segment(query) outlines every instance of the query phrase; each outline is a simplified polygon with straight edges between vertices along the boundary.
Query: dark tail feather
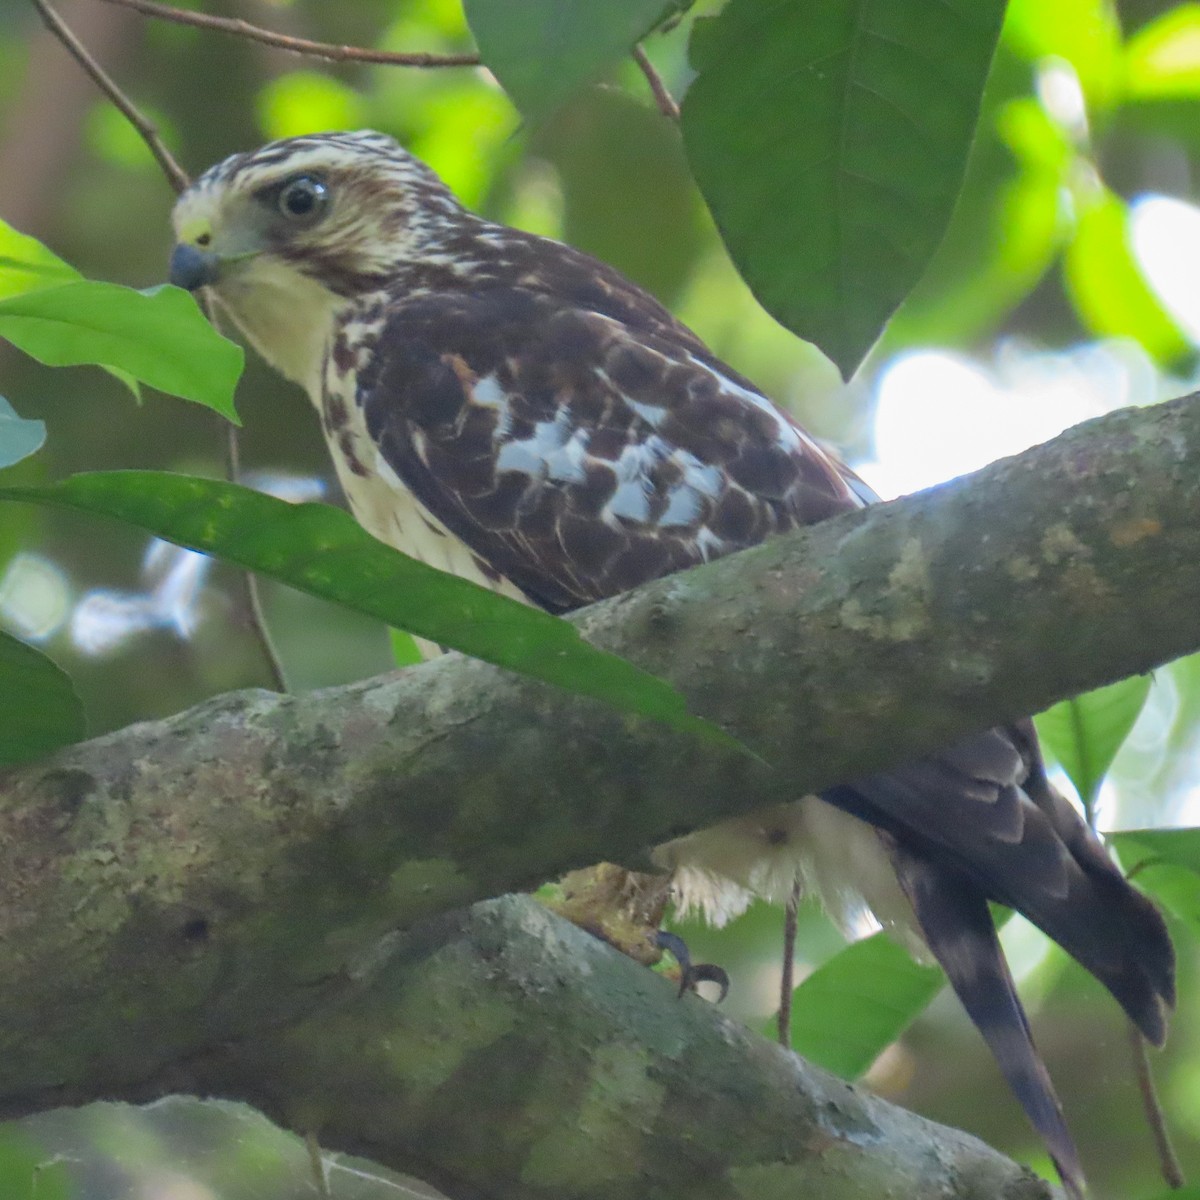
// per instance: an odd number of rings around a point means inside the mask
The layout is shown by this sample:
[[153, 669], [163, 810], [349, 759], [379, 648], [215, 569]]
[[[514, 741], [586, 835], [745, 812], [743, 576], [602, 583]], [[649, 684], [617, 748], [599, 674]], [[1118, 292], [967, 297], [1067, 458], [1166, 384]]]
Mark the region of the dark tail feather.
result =
[[1084, 1200], [1085, 1186], [1078, 1154], [1048, 1073], [1032, 1040], [1028, 1022], [1003, 955], [985, 897], [964, 878], [935, 867], [900, 847], [893, 847], [893, 857], [901, 886], [911, 903], [923, 935], [933, 955], [945, 971], [958, 998], [987, 1043], [1009, 1085], [1047, 1147], [1070, 1200]]
[[1022, 787], [1053, 826], [1084, 874], [1092, 895], [1080, 895], [1080, 903], [1054, 906], [1027, 915], [1105, 984], [1152, 1045], [1161, 1046], [1165, 1040], [1168, 1014], [1175, 1004], [1175, 954], [1164, 919], [1154, 904], [1127, 881], [1102, 845], [1080, 819], [1070, 804], [1048, 781], [1031, 723], [1023, 720], [1008, 730], [1029, 764], [1029, 774]]

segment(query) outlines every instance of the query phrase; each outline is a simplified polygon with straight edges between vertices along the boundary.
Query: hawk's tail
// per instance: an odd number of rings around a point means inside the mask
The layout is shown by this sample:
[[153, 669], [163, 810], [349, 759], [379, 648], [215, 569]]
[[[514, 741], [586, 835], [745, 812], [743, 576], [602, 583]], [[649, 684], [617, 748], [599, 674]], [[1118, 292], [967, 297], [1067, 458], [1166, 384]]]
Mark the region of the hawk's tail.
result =
[[991, 1050], [1005, 1078], [1047, 1148], [1070, 1200], [1084, 1200], [1085, 1186], [1079, 1158], [1051, 1080], [1033, 1042], [1026, 1014], [1018, 997], [984, 895], [965, 878], [934, 866], [912, 853], [896, 845], [893, 854], [898, 879], [913, 908], [922, 933], [934, 957], [944, 969], [957, 996]]

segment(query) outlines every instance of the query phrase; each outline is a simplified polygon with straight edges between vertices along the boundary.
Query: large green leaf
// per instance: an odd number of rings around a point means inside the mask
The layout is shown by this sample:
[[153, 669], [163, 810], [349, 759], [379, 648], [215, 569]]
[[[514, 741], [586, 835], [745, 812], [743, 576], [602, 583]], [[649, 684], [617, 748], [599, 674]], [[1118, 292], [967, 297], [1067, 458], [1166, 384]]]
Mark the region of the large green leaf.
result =
[[[1023, 94], [1001, 103], [993, 116], [994, 130], [981, 128], [974, 145], [964, 187], [946, 235], [927, 270], [888, 325], [881, 347], [882, 353], [916, 344], [969, 345], [997, 327], [1003, 316], [1028, 295], [1058, 257], [1067, 227], [1062, 197], [1076, 157], [1067, 137], [1036, 100]], [[1026, 71], [1018, 71], [1009, 55], [996, 58], [988, 87], [1008, 96], [1018, 73], [1022, 89], [1026, 86]]]
[[344, 511], [317, 502], [294, 505], [235, 484], [150, 470], [83, 473], [52, 486], [0, 488], [0, 498], [48, 504], [114, 517], [176, 544], [211, 554], [314, 595], [346, 605], [416, 635], [579, 694], [600, 699], [625, 712], [652, 717], [734, 747], [737, 743], [712, 725], [688, 713], [685, 701], [670, 685], [585, 642], [572, 624], [409, 558], [371, 537]]
[[464, 11], [483, 60], [525, 115], [541, 118], [625, 54], [676, 6], [665, 0], [464, 0]]
[[1131, 677], [1055, 705], [1034, 718], [1040, 737], [1075, 786], [1090, 823], [1097, 792], [1104, 777], [1142, 710], [1152, 682], [1151, 675]]
[[124, 372], [160, 390], [206, 405], [236, 422], [232, 396], [243, 365], [242, 349], [216, 332], [188, 293], [170, 286], [141, 291], [106, 282], [79, 280], [0, 299], [0, 334], [37, 360], [55, 366], [98, 364]]
[[1109, 835], [1108, 840], [1116, 851], [1122, 866], [1138, 885], [1157, 899], [1165, 909], [1187, 924], [1195, 934], [1200, 935], [1200, 828], [1175, 828], [1126, 831]]
[[82, 278], [79, 272], [54, 254], [37, 240], [16, 230], [0, 219], [0, 298], [7, 297], [76, 281]]
[[[84, 278], [77, 270], [61, 259], [36, 239], [21, 233], [0, 220], [0, 299], [80, 281]], [[119, 367], [100, 365], [131, 391], [136, 399], [141, 399], [140, 388], [136, 378]]]
[[731, 0], [718, 17], [696, 22], [691, 44], [692, 61], [699, 73], [683, 101], [683, 134], [692, 169], [735, 263], [762, 304], [782, 323], [819, 346], [848, 375], [855, 369], [899, 303], [920, 277], [944, 233], [962, 182], [990, 63], [1004, 12], [1003, 0], [819, 0]]
[[9, 764], [39, 758], [62, 746], [80, 739], [86, 731], [82, 706], [69, 677], [53, 661], [36, 649], [0, 631], [0, 764]]
[[946, 981], [940, 968], [921, 965], [883, 932], [847, 946], [806, 978], [794, 992], [792, 1014], [792, 1046], [799, 1054], [847, 1079], [854, 1079], [866, 1072], [877, 1057], [923, 1011]]
[[44, 444], [46, 431], [44, 421], [21, 418], [4, 398], [0, 396], [0, 468], [8, 467], [36, 452]]

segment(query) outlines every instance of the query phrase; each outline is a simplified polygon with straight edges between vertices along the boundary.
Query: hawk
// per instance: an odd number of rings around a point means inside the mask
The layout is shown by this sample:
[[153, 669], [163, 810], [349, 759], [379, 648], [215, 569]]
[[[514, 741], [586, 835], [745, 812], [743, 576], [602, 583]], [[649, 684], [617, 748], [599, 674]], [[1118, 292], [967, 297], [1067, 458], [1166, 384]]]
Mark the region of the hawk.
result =
[[[656, 301], [610, 267], [568, 246], [481, 219], [465, 210], [435, 174], [384, 134], [359, 132], [295, 137], [227, 158], [201, 175], [176, 203], [170, 279], [188, 290], [209, 286], [262, 357], [305, 390], [317, 409], [339, 478], [354, 514], [368, 532], [415, 558], [559, 614], [875, 500], [858, 478]], [[1047, 933], [1105, 985], [1150, 1042], [1161, 1045], [1174, 995], [1174, 955], [1161, 915], [1124, 879], [1093, 833], [1048, 781], [1031, 723], [1022, 721], [962, 741], [939, 754], [677, 840], [657, 850], [684, 904], [727, 918], [756, 893], [779, 902], [802, 879], [844, 920], [864, 903], [905, 941], [937, 959], [1050, 1152], [1071, 1196], [1083, 1196], [1079, 1160], [996, 937], [987, 902], [1012, 906]]]

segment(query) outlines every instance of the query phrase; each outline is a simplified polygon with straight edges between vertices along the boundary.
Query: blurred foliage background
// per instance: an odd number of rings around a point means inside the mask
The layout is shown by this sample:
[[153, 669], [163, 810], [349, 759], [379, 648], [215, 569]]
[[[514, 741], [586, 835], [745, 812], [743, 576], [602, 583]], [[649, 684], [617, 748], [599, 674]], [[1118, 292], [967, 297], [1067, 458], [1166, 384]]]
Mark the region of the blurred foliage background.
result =
[[[441, 173], [467, 204], [493, 218], [568, 241], [609, 261], [652, 291], [726, 359], [832, 444], [886, 497], [932, 484], [1049, 437], [1084, 417], [1181, 393], [1194, 385], [1200, 328], [1200, 5], [1149, 0], [1011, 0], [961, 198], [935, 260], [852, 382], [762, 311], [730, 263], [690, 175], [678, 129], [657, 110], [633, 62], [531, 127], [484, 68], [424, 70], [319, 62], [218, 33], [154, 21], [97, 0], [63, 0], [61, 13], [151, 117], [189, 172], [267, 139], [323, 129], [373, 127], [392, 134]], [[227, 689], [268, 683], [231, 570], [109, 525], [50, 510], [8, 506], [0, 514], [0, 624], [43, 647], [77, 680], [94, 733], [172, 712]], [[140, 140], [19, 2], [0, 6], [0, 218], [45, 242], [88, 276], [144, 287], [164, 280], [172, 193]], [[178, 1101], [143, 1111], [98, 1106], [7, 1126], [0, 1147], [0, 1196], [252, 1200], [315, 1193], [303, 1147], [242, 1110]], [[1098, 1198], [1150, 1197], [1162, 1188], [1118, 1010], [1093, 982], [1023, 922], [1011, 921], [1004, 936]], [[149, 467], [218, 475], [224, 471], [224, 424], [207, 410], [153, 394], [139, 407], [117, 382], [95, 369], [47, 371], [0, 342], [0, 394], [49, 427], [45, 450], [8, 472], [6, 482], [35, 482], [100, 468]], [[1200, 662], [1180, 661], [1122, 703], [1133, 729], [1094, 795], [1102, 829], [1200, 824]], [[941, 995], [867, 1076], [881, 1093], [1045, 1168], [1046, 1163], [981, 1043], [952, 999]], [[473, 46], [458, 0], [290, 0], [207, 0], [192, 6], [318, 40], [398, 50], [462, 51]], [[238, 394], [247, 480], [286, 496], [339, 496], [307, 399], [252, 358]], [[384, 627], [292, 591], [267, 585], [266, 614], [295, 687], [319, 687], [379, 673], [394, 663]], [[1181, 954], [1181, 1010], [1155, 1070], [1184, 1168], [1200, 1174], [1200, 1023], [1195, 1014], [1197, 892], [1185, 888], [1172, 914]], [[758, 907], [724, 932], [685, 929], [694, 953], [730, 969], [733, 1013], [761, 1024], [774, 1008], [781, 914]], [[701, 2], [677, 29], [649, 39], [645, 48], [677, 99], [689, 86], [688, 23], [721, 5]], [[349, 1163], [334, 1175], [335, 1196], [410, 1195], [413, 1184]], [[812, 970], [842, 946], [818, 912], [802, 913], [801, 970]]]

